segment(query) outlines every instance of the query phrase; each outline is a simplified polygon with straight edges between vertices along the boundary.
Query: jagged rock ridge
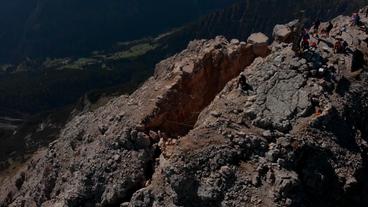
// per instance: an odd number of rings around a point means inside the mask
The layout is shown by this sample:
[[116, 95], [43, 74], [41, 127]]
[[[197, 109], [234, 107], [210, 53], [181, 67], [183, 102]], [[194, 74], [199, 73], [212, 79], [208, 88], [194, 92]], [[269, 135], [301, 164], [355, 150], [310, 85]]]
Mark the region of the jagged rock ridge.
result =
[[[4, 206], [364, 206], [368, 204], [366, 193], [368, 189], [367, 169], [367, 87], [368, 75], [366, 67], [368, 35], [357, 26], [351, 26], [349, 17], [340, 16], [332, 21], [335, 26], [329, 37], [322, 37], [316, 48], [304, 52], [302, 56], [297, 56], [289, 43], [275, 42], [269, 47], [265, 46], [266, 39], [262, 34], [253, 35], [247, 43], [234, 40], [230, 42], [221, 37], [207, 41], [202, 40], [192, 42], [185, 51], [158, 64], [155, 75], [133, 94], [117, 98], [95, 111], [81, 114], [69, 122], [56, 141], [46, 149], [39, 152], [17, 170], [16, 175], [3, 176], [0, 189], [0, 204]], [[335, 54], [332, 47], [338, 36], [349, 44], [350, 52]], [[283, 28], [292, 31], [291, 23]], [[362, 14], [364, 24], [368, 19]], [[260, 54], [265, 56], [256, 58]]]
[[[237, 76], [243, 68], [252, 63], [257, 56], [252, 52], [259, 46], [237, 41], [229, 42], [225, 39], [220, 37], [214, 40], [207, 41], [201, 40], [192, 42], [185, 51], [158, 64], [155, 76], [148, 80], [143, 86], [130, 96], [123, 96], [113, 100], [108, 104], [94, 112], [89, 112], [75, 117], [62, 131], [58, 140], [49, 145], [49, 149], [41, 152], [37, 157], [32, 159], [25, 168], [20, 170], [21, 174], [13, 179], [5, 180], [0, 194], [4, 205], [12, 204], [14, 207], [23, 203], [27, 206], [35, 206], [65, 205], [69, 206], [92, 205], [99, 203], [104, 206], [115, 205], [124, 201], [128, 201], [133, 192], [144, 186], [145, 182], [149, 179], [154, 162], [155, 152], [160, 151], [158, 144], [159, 140], [169, 135], [183, 134], [193, 127], [199, 111], [206, 107], [227, 82]], [[37, 191], [28, 191], [28, 189], [37, 189]], [[39, 175], [36, 179], [30, 176]], [[13, 186], [13, 182], [21, 183]]]

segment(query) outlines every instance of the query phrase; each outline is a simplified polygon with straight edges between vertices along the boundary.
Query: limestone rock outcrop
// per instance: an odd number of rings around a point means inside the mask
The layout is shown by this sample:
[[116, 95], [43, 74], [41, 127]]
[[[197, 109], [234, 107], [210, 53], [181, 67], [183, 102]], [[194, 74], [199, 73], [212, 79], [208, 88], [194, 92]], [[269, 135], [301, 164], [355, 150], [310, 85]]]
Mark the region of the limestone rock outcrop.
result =
[[273, 36], [275, 41], [284, 42], [291, 42], [292, 40], [292, 30], [289, 26], [285, 25], [276, 25], [274, 28], [273, 32]]
[[144, 85], [130, 96], [123, 96], [113, 99], [106, 105], [92, 112], [86, 112], [78, 115], [71, 120], [62, 131], [57, 140], [50, 145], [48, 149], [42, 150], [35, 155], [19, 169], [17, 175], [13, 177], [5, 177], [1, 184], [0, 191], [0, 206], [72, 206], [92, 206], [96, 205], [107, 206], [115, 205], [128, 201], [134, 192], [145, 186], [151, 175], [156, 162], [155, 158], [170, 138], [187, 133], [194, 125], [199, 113], [205, 108], [230, 80], [238, 76], [245, 67], [251, 64], [257, 56], [253, 51], [253, 45], [238, 41], [228, 42], [223, 36], [212, 40], [199, 40], [191, 42], [186, 50], [158, 64], [154, 76], [146, 81]]
[[[154, 75], [132, 95], [118, 97], [94, 111], [79, 114], [69, 122], [56, 141], [47, 148], [35, 154], [12, 174], [4, 175], [0, 181], [0, 206], [122, 206], [126, 207], [191, 206], [362, 206], [368, 205], [367, 195], [368, 187], [368, 127], [367, 123], [368, 105], [367, 33], [359, 27], [350, 25], [350, 17], [341, 16], [333, 20], [334, 27], [328, 36], [312, 37], [311, 41], [317, 44], [297, 55], [283, 32], [274, 32], [279, 39], [269, 47], [267, 37], [259, 33], [251, 36], [246, 43], [236, 40], [228, 41], [221, 37], [211, 40], [198, 40], [191, 42], [186, 50], [158, 64]], [[348, 43], [345, 51], [334, 52], [333, 46], [338, 39]], [[362, 23], [368, 23], [368, 19], [362, 13]], [[278, 28], [291, 28], [295, 22]]]
[[270, 50], [268, 46], [269, 39], [265, 34], [261, 33], [255, 33], [253, 34], [252, 34], [248, 37], [247, 42], [248, 43], [252, 45], [254, 54], [255, 54], [258, 56], [263, 57], [267, 56], [270, 52]]

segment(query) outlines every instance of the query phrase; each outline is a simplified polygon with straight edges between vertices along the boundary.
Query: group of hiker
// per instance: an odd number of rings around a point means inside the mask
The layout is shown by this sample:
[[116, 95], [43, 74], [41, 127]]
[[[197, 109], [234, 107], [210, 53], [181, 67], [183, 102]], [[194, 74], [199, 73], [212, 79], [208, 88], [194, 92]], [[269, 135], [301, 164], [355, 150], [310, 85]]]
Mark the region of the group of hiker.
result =
[[[321, 22], [318, 18], [314, 23], [312, 29], [313, 29], [312, 31], [312, 35], [313, 33], [315, 37], [319, 38], [319, 33]], [[333, 25], [331, 21], [330, 22], [329, 20], [328, 25], [326, 28], [322, 29], [321, 34], [327, 37], [329, 37], [329, 35], [332, 29], [333, 29]]]
[[[312, 52], [316, 54], [319, 43], [322, 41], [326, 42], [327, 46], [331, 48], [333, 45], [333, 51], [335, 54], [353, 52], [348, 48], [349, 44], [341, 37], [344, 33], [348, 32], [346, 24], [341, 26], [337, 35], [332, 38], [336, 41], [333, 43], [329, 43], [322, 38], [329, 38], [331, 32], [334, 28], [334, 24], [330, 21], [321, 29], [321, 20], [316, 18], [311, 29], [306, 28], [303, 24], [304, 20], [304, 11], [302, 11], [299, 20], [299, 24], [296, 25], [296, 33], [301, 35], [295, 35], [293, 42], [293, 49], [297, 55], [301, 55], [305, 52]], [[336, 80], [336, 70], [333, 65], [327, 65], [323, 64], [318, 66], [318, 70], [314, 70], [314, 74], [311, 75], [322, 77], [327, 76], [326, 74], [330, 74], [332, 80]], [[368, 35], [368, 25], [363, 24], [360, 16], [358, 13], [354, 13], [351, 18], [351, 26], [355, 26], [361, 29], [363, 28]], [[250, 89], [250, 87], [247, 83], [245, 75], [241, 74], [238, 79], [237, 88], [241, 89], [242, 91], [246, 91]], [[368, 8], [365, 12], [366, 17], [368, 18]]]
[[[331, 31], [337, 26], [330, 21], [321, 27], [322, 24], [320, 19], [316, 19], [310, 29], [305, 27], [302, 23], [299, 26], [299, 35], [298, 39], [299, 43], [298, 46], [293, 49], [298, 55], [302, 55], [304, 53], [319, 53], [317, 49], [321, 41], [326, 42], [327, 47], [332, 48], [333, 46], [333, 52], [336, 54], [344, 54], [350, 52], [349, 45], [343, 38], [344, 33], [348, 32], [347, 25], [341, 25], [336, 35], [329, 39]], [[315, 76], [324, 77], [330, 75], [333, 80], [336, 75], [336, 72], [333, 66], [328, 66], [323, 64], [320, 66], [318, 66], [318, 70], [314, 70], [314, 73], [311, 73]], [[354, 13], [351, 18], [351, 26], [356, 27], [368, 33], [368, 26], [361, 21], [361, 17], [358, 13]], [[368, 8], [365, 13], [368, 18]], [[299, 19], [299, 22], [304, 22], [304, 19]], [[329, 42], [328, 39], [335, 41], [333, 43]], [[298, 42], [294, 42], [294, 44], [298, 43]]]
[[[301, 40], [300, 45], [300, 46], [303, 52], [304, 51], [310, 49], [317, 48], [318, 45], [321, 39], [321, 37], [329, 37], [331, 32], [334, 27], [333, 23], [330, 20], [328, 23], [323, 29], [320, 29], [321, 23], [320, 19], [316, 19], [313, 24], [312, 28], [311, 29], [305, 28], [301, 31], [300, 40]], [[335, 38], [336, 40], [334, 44], [334, 53], [344, 53], [346, 52], [348, 47], [348, 43], [342, 39], [340, 38]], [[368, 25], [364, 25], [361, 21], [361, 17], [358, 13], [354, 13], [351, 18], [351, 26], [355, 26], [359, 27], [368, 33]], [[348, 30], [347, 29], [345, 25], [340, 28], [339, 35], [341, 35]], [[367, 8], [366, 15], [368, 18], [368, 10]], [[315, 40], [313, 42], [311, 36], [313, 36]]]
[[[325, 37], [329, 37], [330, 33], [333, 28], [333, 25], [331, 21], [328, 23], [327, 27], [326, 27], [320, 31], [320, 28], [321, 22], [318, 18], [314, 23], [312, 29], [310, 30], [306, 28], [305, 27], [301, 34], [301, 48], [303, 51], [310, 48], [317, 48], [318, 45], [320, 40], [320, 34]], [[315, 38], [317, 42], [313, 41], [311, 41], [311, 38], [310, 33]]]

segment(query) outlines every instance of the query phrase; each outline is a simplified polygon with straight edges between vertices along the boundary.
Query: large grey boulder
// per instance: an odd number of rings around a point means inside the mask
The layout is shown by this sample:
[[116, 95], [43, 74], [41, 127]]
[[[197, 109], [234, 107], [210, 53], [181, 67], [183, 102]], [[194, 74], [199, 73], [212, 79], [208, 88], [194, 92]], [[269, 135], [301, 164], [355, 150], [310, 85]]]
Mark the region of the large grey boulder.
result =
[[290, 27], [286, 25], [276, 25], [273, 30], [273, 37], [275, 41], [279, 42], [283, 42], [290, 43], [292, 40], [292, 31]]
[[269, 40], [269, 39], [265, 34], [261, 33], [253, 33], [255, 34], [251, 34], [247, 40], [247, 43], [251, 45], [252, 45], [254, 54], [257, 56], [265, 57], [266, 56], [270, 53], [270, 49], [268, 44]]

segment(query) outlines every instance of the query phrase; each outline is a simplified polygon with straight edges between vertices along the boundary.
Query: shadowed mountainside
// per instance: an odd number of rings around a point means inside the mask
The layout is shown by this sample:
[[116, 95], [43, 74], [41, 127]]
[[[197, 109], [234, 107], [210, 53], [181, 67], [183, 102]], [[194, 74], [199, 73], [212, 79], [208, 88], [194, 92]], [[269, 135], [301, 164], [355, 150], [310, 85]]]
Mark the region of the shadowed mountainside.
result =
[[164, 0], [151, 1], [147, 0], [108, 0], [104, 1], [96, 0], [0, 0], [0, 43], [2, 47], [0, 51], [0, 62], [7, 63], [12, 60], [18, 60], [25, 57], [38, 58], [72, 56], [79, 56], [87, 54], [95, 50], [111, 47], [113, 43], [120, 41], [127, 41], [157, 34], [191, 21], [216, 9], [221, 9], [233, 2], [233, 0], [178, 0], [174, 1]]

